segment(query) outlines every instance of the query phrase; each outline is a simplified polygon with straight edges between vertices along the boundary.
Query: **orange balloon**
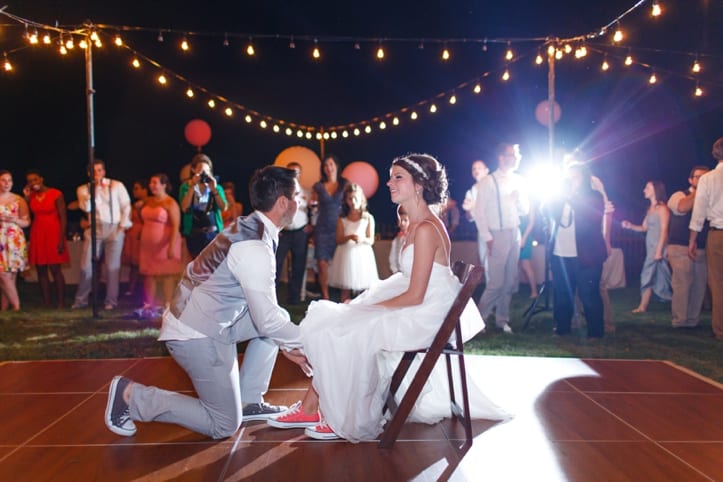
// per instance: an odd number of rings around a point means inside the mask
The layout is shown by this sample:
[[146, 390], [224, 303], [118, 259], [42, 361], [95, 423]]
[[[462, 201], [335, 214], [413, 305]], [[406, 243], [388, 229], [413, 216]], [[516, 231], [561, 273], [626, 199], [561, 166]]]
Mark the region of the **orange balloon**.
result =
[[342, 176], [352, 182], [360, 185], [365, 195], [368, 199], [375, 194], [379, 186], [379, 176], [375, 168], [370, 164], [364, 161], [356, 161], [347, 165], [342, 172]]
[[317, 154], [310, 149], [302, 146], [293, 146], [283, 150], [282, 152], [278, 154], [274, 162], [276, 166], [286, 167], [291, 162], [297, 162], [301, 167], [300, 182], [301, 186], [310, 190], [314, 183], [318, 182], [321, 178], [321, 174], [320, 170], [321, 162]]
[[[542, 100], [537, 106], [535, 110], [535, 116], [538, 122], [544, 126], [549, 126], [550, 115], [549, 100]], [[559, 104], [555, 101], [553, 101], [553, 123], [557, 123], [561, 116], [561, 109]]]

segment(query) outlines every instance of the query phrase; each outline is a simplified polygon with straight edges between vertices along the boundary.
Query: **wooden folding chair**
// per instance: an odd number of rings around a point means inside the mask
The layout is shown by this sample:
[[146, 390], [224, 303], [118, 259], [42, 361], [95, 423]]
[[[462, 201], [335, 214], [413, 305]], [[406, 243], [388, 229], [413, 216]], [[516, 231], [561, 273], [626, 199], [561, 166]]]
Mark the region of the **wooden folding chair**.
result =
[[[451, 414], [462, 423], [466, 434], [465, 442], [457, 449], [463, 454], [471, 447], [473, 438], [471, 420], [469, 414], [469, 398], [467, 386], [462, 336], [460, 326], [460, 315], [483, 277], [483, 268], [457, 261], [454, 265], [453, 272], [464, 284], [443, 321], [430, 347], [405, 352], [392, 377], [389, 391], [383, 411], [389, 410], [391, 417], [387, 423], [379, 443], [379, 448], [392, 448], [417, 399], [440, 355], [445, 354], [451, 404]], [[396, 403], [395, 396], [413, 360], [418, 353], [425, 353], [420, 365], [400, 403]], [[451, 356], [458, 356], [461, 385], [462, 406], [457, 402], [452, 372]]]

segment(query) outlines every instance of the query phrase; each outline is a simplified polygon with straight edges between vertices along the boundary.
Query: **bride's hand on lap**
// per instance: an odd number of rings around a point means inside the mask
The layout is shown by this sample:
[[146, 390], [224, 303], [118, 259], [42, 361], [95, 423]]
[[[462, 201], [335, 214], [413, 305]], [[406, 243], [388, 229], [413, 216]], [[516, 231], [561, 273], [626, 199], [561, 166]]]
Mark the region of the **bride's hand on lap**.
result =
[[299, 349], [288, 351], [282, 349], [281, 352], [285, 357], [294, 363], [300, 366], [300, 367], [305, 374], [310, 377], [314, 374], [312, 368], [303, 352]]

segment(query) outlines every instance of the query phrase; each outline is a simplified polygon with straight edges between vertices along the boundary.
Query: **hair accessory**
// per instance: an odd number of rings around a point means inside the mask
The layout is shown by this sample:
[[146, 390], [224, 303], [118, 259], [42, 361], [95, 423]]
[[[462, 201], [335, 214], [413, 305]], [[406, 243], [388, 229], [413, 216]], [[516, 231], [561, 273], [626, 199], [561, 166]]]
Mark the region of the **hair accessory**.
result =
[[411, 159], [405, 157], [405, 158], [400, 159], [410, 166], [420, 174], [424, 179], [428, 179], [428, 175], [418, 163]]

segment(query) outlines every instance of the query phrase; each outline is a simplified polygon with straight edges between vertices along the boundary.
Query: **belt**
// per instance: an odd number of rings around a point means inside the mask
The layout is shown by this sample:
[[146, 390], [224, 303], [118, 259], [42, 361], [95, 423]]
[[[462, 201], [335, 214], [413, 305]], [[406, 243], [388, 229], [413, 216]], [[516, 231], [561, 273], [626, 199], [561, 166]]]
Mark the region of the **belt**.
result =
[[198, 232], [208, 233], [217, 232], [217, 229], [218, 230], [216, 226], [210, 226], [206, 227], [191, 228], [191, 233], [200, 233]]

